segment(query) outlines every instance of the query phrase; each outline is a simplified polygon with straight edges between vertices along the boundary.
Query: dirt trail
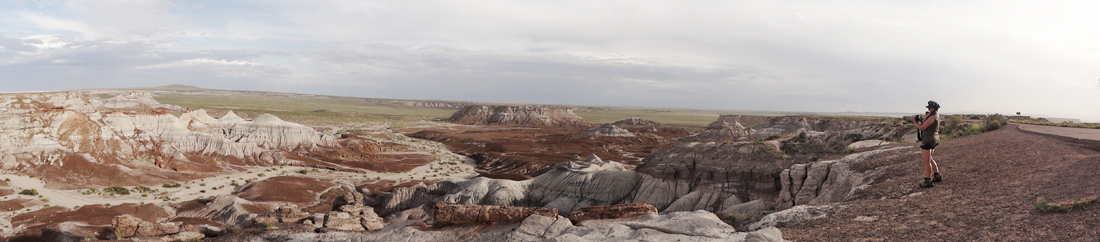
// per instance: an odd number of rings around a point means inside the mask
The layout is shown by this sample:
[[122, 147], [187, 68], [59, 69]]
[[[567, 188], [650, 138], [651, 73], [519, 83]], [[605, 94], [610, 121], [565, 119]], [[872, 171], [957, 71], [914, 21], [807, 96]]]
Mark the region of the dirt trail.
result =
[[886, 176], [893, 178], [871, 185], [858, 200], [841, 202], [850, 206], [822, 219], [779, 225], [786, 239], [798, 241], [1100, 241], [1100, 204], [1089, 205], [1086, 209], [1071, 211], [1067, 213], [1040, 213], [1035, 211], [1036, 198], [1058, 202], [1100, 195], [1100, 154], [1095, 147], [1065, 141], [1046, 135], [1023, 132], [1015, 124], [977, 136], [944, 140], [936, 151], [935, 157], [946, 180], [929, 189], [916, 188], [924, 173], [916, 155], [900, 157], [895, 163], [912, 165], [899, 173]]

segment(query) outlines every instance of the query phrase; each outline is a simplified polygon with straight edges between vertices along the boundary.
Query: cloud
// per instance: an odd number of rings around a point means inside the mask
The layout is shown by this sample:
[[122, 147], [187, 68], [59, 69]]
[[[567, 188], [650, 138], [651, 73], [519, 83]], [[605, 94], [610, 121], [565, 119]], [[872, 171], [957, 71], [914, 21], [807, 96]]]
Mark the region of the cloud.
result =
[[1100, 102], [1100, 96], [1084, 80], [1096, 80], [1100, 37], [1085, 29], [1100, 29], [1100, 16], [1091, 13], [1099, 3], [970, 1], [966, 2], [893, 2], [871, 1], [814, 2], [694, 1], [551, 1], [223, 1], [207, 2], [74, 0], [73, 1], [0, 2], [0, 78], [33, 82], [5, 83], [1, 89], [63, 89], [71, 87], [151, 86], [178, 83], [212, 87], [376, 97], [510, 102], [800, 111], [908, 111], [933, 98], [954, 110], [973, 112], [1020, 112], [1100, 119], [1100, 112], [1078, 104]]

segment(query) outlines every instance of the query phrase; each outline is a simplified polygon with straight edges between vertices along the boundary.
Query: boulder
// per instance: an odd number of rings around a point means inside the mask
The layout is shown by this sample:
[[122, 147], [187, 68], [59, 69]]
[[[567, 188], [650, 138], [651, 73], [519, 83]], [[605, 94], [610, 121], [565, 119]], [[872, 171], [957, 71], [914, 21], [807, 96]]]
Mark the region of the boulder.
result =
[[600, 219], [613, 219], [631, 217], [645, 215], [657, 215], [658, 213], [656, 208], [651, 205], [643, 203], [631, 203], [629, 204], [620, 204], [608, 206], [593, 206], [581, 208], [573, 211], [568, 218], [572, 223], [577, 224], [587, 220]]
[[485, 205], [464, 205], [444, 203], [436, 203], [434, 208], [435, 212], [434, 219], [437, 226], [505, 222], [509, 223], [514, 222], [519, 222], [531, 215], [536, 214], [544, 216], [557, 216], [558, 212], [556, 209], [550, 208], [520, 207], [508, 207]]
[[749, 225], [748, 229], [753, 230], [757, 230], [776, 226], [780, 224], [819, 219], [824, 218], [834, 210], [837, 209], [847, 207], [846, 205], [799, 205], [790, 208], [766, 215], [758, 221]]
[[385, 224], [383, 223], [383, 219], [378, 216], [371, 207], [367, 207], [362, 210], [362, 214], [359, 216], [361, 219], [361, 224], [366, 230], [371, 231], [375, 231], [384, 228]]
[[334, 211], [328, 213], [325, 219], [324, 228], [341, 230], [352, 231], [363, 231], [365, 230], [360, 217], [352, 215], [346, 212], [340, 212]]
[[505, 241], [548, 241], [559, 235], [565, 230], [575, 226], [567, 218], [560, 216], [551, 217], [539, 215], [531, 215], [522, 221], [519, 227], [505, 237]]
[[862, 140], [864, 141], [860, 141], [854, 142], [852, 143], [847, 146], [847, 150], [855, 150], [864, 148], [880, 146], [889, 144], [891, 143], [886, 141], [880, 140]]
[[121, 235], [121, 237], [128, 237], [133, 236], [136, 234], [140, 224], [144, 222], [143, 220], [135, 216], [128, 214], [122, 214], [124, 215], [115, 216], [111, 221], [112, 227], [116, 235]]
[[311, 216], [311, 214], [307, 212], [303, 212], [298, 205], [294, 204], [287, 204], [277, 209], [274, 214], [278, 219], [282, 223], [295, 223], [300, 221]]
[[199, 241], [206, 237], [203, 233], [186, 231], [178, 233], [164, 236], [146, 237], [138, 237], [130, 239], [129, 241], [140, 242], [174, 242], [195, 241]]
[[146, 221], [141, 223], [140, 222], [137, 232], [137, 236], [159, 236], [178, 233], [180, 232], [181, 223], [177, 222], [171, 222], [153, 223]]
[[345, 205], [353, 205], [364, 206], [365, 197], [362, 193], [356, 192], [348, 192], [341, 196], [336, 198], [333, 204], [333, 210], [336, 210]]
[[314, 227], [323, 227], [325, 220], [325, 214], [323, 213], [314, 213], [312, 216], [312, 220]]

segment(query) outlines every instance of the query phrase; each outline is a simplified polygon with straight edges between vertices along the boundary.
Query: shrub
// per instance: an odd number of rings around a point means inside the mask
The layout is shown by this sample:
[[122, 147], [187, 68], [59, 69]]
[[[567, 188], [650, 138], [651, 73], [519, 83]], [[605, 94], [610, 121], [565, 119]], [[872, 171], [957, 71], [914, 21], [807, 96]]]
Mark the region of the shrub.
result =
[[1075, 209], [1079, 209], [1090, 204], [1098, 203], [1099, 199], [1095, 196], [1091, 197], [1088, 197], [1076, 200], [1066, 201], [1057, 203], [1053, 203], [1045, 201], [1041, 198], [1037, 198], [1035, 207], [1036, 211], [1044, 213], [1055, 212], [1066, 212]]
[[137, 186], [132, 189], [134, 192], [143, 193], [154, 193], [157, 191], [155, 190], [145, 186]]
[[999, 129], [1001, 126], [1001, 125], [1000, 121], [994, 120], [985, 125], [985, 127], [987, 132]]
[[10, 178], [5, 178], [4, 181], [6, 182], [10, 182], [11, 181]]
[[81, 193], [84, 195], [88, 195], [100, 193], [99, 192], [97, 188], [91, 188]]
[[105, 189], [104, 187], [103, 192], [109, 195], [128, 195], [130, 194], [130, 190], [124, 187], [118, 186], [111, 186], [106, 188]]
[[18, 193], [22, 195], [26, 195], [35, 196], [40, 194], [34, 189], [25, 189], [21, 191]]
[[264, 173], [260, 173], [259, 172], [258, 177], [263, 177], [266, 175]]
[[982, 119], [983, 123], [986, 127], [986, 131], [990, 131], [995, 130], [1001, 127], [1001, 125], [1006, 124], [1008, 121], [1007, 117], [999, 114], [994, 114], [986, 117]]
[[181, 183], [174, 182], [170, 182], [172, 183], [164, 183], [162, 186], [162, 187], [167, 188], [177, 188], [183, 185], [179, 184]]

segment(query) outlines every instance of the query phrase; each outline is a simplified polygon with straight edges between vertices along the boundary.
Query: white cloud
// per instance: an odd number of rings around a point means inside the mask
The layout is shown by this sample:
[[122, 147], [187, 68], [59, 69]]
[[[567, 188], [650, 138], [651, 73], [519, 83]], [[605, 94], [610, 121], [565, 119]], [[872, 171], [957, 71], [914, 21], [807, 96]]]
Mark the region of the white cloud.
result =
[[1099, 2], [1005, 2], [1001, 1], [923, 2], [846, 1], [837, 2], [643, 1], [221, 1], [198, 4], [155, 0], [83, 1], [12, 2], [0, 9], [0, 75], [38, 80], [40, 84], [19, 84], [18, 88], [61, 89], [75, 80], [90, 86], [143, 86], [178, 83], [209, 84], [213, 87], [251, 89], [258, 85], [271, 91], [294, 91], [375, 97], [613, 105], [817, 111], [908, 111], [933, 98], [957, 111], [1035, 113], [1100, 120], [1100, 111], [1078, 104], [1100, 102], [1095, 86], [1100, 64], [1100, 36], [1089, 30], [1100, 29]]

